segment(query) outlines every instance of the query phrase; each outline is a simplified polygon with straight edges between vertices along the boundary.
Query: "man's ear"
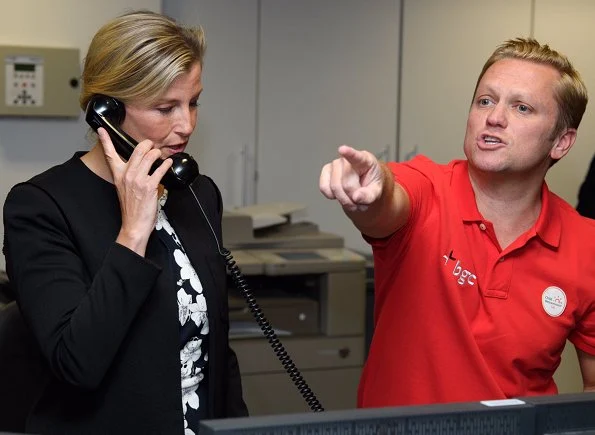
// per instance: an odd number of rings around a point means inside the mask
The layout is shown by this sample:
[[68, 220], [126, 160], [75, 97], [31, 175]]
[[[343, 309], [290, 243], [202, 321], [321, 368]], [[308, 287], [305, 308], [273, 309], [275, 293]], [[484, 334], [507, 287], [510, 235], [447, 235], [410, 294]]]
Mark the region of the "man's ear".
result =
[[575, 142], [577, 133], [577, 129], [572, 128], [567, 129], [556, 139], [550, 152], [550, 157], [555, 160], [558, 160], [565, 156], [570, 150]]

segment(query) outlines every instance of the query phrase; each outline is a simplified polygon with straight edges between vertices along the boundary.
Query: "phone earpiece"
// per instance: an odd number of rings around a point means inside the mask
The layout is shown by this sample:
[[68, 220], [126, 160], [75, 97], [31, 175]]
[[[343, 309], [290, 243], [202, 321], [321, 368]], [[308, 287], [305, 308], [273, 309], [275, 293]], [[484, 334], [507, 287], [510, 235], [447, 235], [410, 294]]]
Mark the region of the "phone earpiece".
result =
[[126, 160], [129, 159], [138, 142], [123, 131], [120, 126], [125, 117], [125, 108], [123, 103], [116, 99], [105, 95], [97, 94], [92, 97], [87, 105], [85, 117], [87, 123], [96, 131], [102, 126], [108, 133], [116, 150], [120, 156]]
[[91, 107], [93, 112], [104, 116], [114, 122], [115, 124], [120, 125], [124, 121], [125, 113], [124, 105], [117, 99], [103, 95], [94, 95], [91, 99], [88, 106], [87, 112], [89, 112], [89, 107]]
[[[107, 131], [118, 154], [127, 161], [129, 159], [138, 142], [121, 129], [120, 126], [125, 118], [125, 107], [123, 103], [115, 98], [105, 95], [97, 94], [92, 97], [87, 105], [85, 113], [85, 120], [96, 132], [101, 126]], [[174, 161], [172, 167], [166, 172], [161, 181], [163, 185], [169, 189], [179, 189], [184, 188], [191, 184], [199, 175], [199, 170], [198, 163], [187, 153], [180, 152], [169, 157]], [[152, 165], [149, 175], [153, 173], [155, 169], [163, 163], [163, 160], [159, 159]]]

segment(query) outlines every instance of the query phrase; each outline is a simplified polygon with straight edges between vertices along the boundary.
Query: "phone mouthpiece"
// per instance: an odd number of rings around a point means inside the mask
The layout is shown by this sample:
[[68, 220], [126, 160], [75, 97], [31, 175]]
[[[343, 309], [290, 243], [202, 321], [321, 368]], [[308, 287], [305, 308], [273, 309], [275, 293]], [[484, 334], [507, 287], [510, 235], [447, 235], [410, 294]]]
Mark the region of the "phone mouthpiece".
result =
[[181, 189], [187, 187], [195, 181], [199, 174], [199, 168], [198, 164], [194, 158], [185, 152], [180, 152], [169, 156], [173, 161], [172, 167], [167, 171], [162, 180], [163, 184], [169, 189]]

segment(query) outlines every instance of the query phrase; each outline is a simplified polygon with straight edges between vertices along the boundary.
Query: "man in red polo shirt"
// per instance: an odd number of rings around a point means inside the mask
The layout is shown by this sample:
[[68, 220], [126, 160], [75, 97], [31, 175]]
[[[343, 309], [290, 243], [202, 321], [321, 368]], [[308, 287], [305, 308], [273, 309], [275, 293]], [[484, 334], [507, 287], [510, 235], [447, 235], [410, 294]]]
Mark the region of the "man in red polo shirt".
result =
[[345, 146], [338, 148], [340, 157], [322, 168], [319, 187], [326, 198], [338, 200], [347, 215], [373, 247], [375, 267], [375, 330], [358, 391], [358, 406], [372, 407], [495, 399], [557, 393], [553, 376], [568, 338], [577, 348], [585, 390], [595, 390], [595, 221], [580, 216], [574, 208], [549, 191], [544, 179], [549, 168], [571, 150], [587, 103], [587, 92], [581, 79], [566, 57], [531, 39], [518, 39], [505, 42], [492, 54], [479, 76], [468, 117], [464, 146], [466, 158], [441, 166], [420, 155], [408, 162], [383, 164], [370, 153]]

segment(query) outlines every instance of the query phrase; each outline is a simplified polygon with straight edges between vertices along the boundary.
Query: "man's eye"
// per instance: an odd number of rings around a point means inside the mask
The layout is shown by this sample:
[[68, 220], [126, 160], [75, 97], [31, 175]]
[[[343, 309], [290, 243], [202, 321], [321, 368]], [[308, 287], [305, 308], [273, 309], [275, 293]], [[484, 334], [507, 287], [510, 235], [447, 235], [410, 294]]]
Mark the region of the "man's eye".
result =
[[197, 101], [192, 101], [190, 104], [191, 107], [200, 107], [200, 103]]
[[488, 106], [490, 104], [490, 100], [486, 98], [480, 98], [478, 102], [480, 106]]

